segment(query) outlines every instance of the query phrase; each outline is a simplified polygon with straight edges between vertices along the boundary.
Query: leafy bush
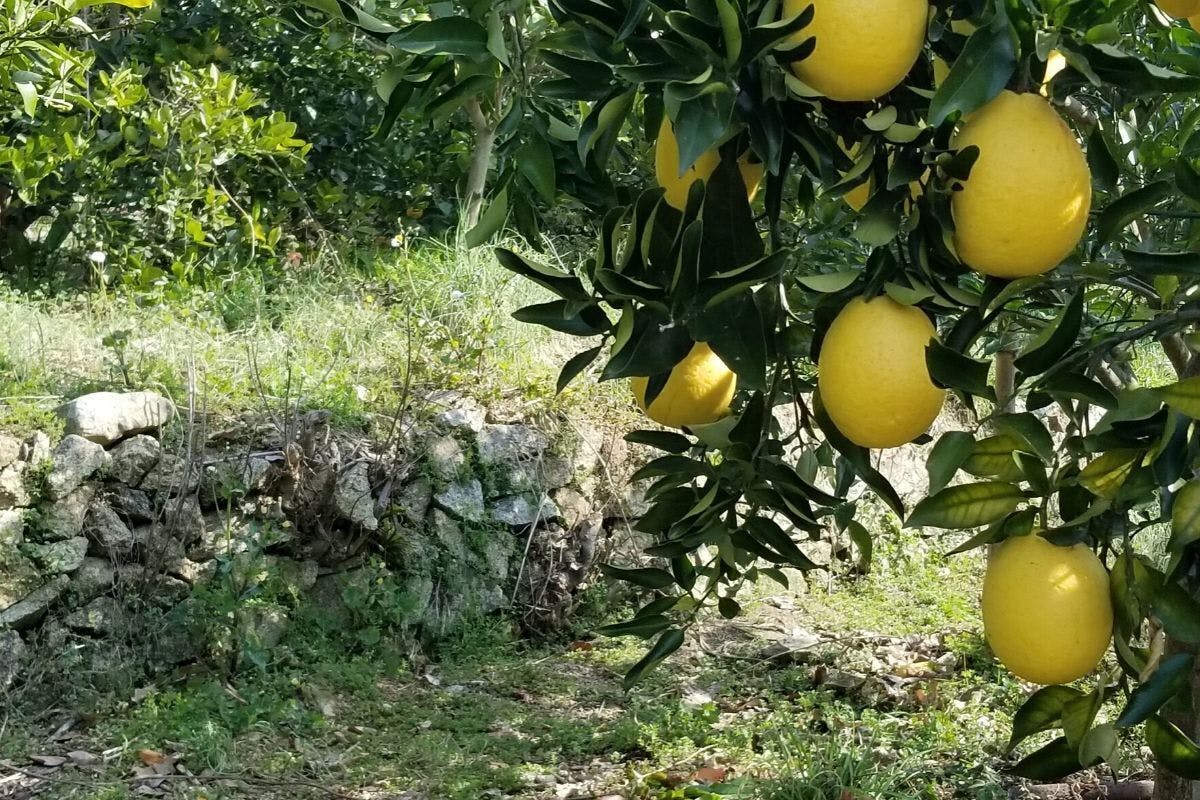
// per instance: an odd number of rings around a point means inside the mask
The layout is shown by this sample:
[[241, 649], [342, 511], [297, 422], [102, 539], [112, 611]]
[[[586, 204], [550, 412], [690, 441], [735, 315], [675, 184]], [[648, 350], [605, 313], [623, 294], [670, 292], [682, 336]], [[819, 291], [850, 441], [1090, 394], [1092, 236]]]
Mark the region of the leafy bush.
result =
[[436, 228], [453, 218], [453, 193], [466, 145], [447, 132], [404, 130], [382, 143], [372, 137], [382, 113], [369, 64], [382, 56], [362, 37], [309, 25], [307, 18], [284, 5], [203, 0], [183, 2], [141, 14], [130, 10], [86, 9], [56, 0], [8, 0], [8, 14], [0, 23], [0, 265], [27, 285], [55, 288], [85, 281], [104, 286], [122, 284], [138, 290], [186, 287], [249, 268], [281, 274], [315, 258], [330, 243], [359, 246], [386, 242], [408, 227]]

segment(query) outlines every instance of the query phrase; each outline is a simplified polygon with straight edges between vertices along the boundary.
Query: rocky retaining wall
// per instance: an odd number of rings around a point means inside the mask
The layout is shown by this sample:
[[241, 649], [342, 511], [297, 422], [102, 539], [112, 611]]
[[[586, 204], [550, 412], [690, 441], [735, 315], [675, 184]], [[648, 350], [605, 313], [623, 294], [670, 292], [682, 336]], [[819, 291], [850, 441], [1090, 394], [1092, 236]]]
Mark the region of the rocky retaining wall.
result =
[[[56, 651], [87, 652], [93, 664], [112, 658], [112, 669], [126, 669], [114, 652], [132, 640], [148, 645], [145, 661], [162, 667], [222, 652], [270, 653], [301, 603], [315, 601], [334, 615], [385, 615], [389, 626], [420, 636], [444, 631], [465, 615], [513, 606], [529, 628], [553, 627], [568, 614], [611, 530], [644, 509], [636, 493], [617, 491], [630, 470], [628, 444], [597, 426], [536, 425], [495, 415], [459, 395], [443, 393], [425, 399], [423, 411], [408, 418], [380, 420], [372, 433], [335, 431], [325, 411], [245, 417], [216, 430], [154, 393], [99, 393], [78, 398], [59, 409], [66, 433], [54, 442], [42, 431], [19, 437], [0, 434], [0, 691], [21, 680], [26, 651], [34, 641]], [[392, 592], [385, 604], [369, 600], [384, 571]]]

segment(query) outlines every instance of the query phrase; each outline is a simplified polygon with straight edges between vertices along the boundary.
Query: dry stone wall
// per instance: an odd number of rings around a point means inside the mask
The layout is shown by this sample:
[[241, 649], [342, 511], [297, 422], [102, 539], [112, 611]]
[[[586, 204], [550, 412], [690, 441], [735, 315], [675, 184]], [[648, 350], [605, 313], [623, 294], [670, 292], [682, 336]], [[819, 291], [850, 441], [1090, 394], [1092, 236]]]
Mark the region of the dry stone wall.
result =
[[[147, 662], [161, 666], [204, 657], [222, 646], [213, 624], [265, 653], [279, 642], [300, 603], [317, 603], [332, 613], [355, 614], [345, 599], [369, 591], [383, 564], [402, 596], [400, 625], [415, 637], [443, 632], [466, 615], [513, 607], [531, 629], [554, 627], [568, 615], [613, 530], [645, 509], [641, 496], [623, 487], [637, 457], [615, 431], [566, 423], [537, 425], [501, 417], [452, 392], [430, 396], [419, 415], [380, 422], [374, 435], [336, 430], [325, 411], [240, 419], [212, 431], [155, 393], [92, 393], [59, 408], [65, 432], [56, 442], [39, 430], [20, 436], [0, 434], [0, 691], [22, 680], [22, 666], [35, 643], [62, 649], [71, 642], [103, 661], [118, 642], [149, 642]], [[254, 601], [214, 608], [215, 586], [232, 586]]]

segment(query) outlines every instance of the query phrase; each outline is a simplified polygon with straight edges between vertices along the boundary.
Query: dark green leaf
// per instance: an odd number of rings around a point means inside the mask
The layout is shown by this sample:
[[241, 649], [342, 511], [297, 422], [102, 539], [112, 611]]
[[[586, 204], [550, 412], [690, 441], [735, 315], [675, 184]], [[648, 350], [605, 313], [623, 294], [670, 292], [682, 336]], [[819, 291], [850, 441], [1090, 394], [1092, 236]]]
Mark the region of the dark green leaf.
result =
[[614, 345], [615, 350], [601, 376], [603, 380], [633, 377], [643, 377], [669, 373], [690, 351], [694, 345], [687, 331], [683, 326], [677, 325], [662, 329], [662, 320], [643, 310], [636, 313], [630, 334], [625, 340]]
[[415, 23], [404, 28], [389, 38], [389, 44], [399, 50], [411, 53], [457, 55], [477, 58], [487, 52], [488, 38], [486, 28], [466, 17], [450, 16]]
[[1079, 763], [1076, 749], [1068, 741], [1065, 737], [1059, 737], [1044, 747], [1036, 751], [1016, 764], [1010, 771], [1013, 775], [1033, 780], [1056, 780], [1083, 769]]
[[905, 514], [904, 504], [899, 495], [887, 479], [871, 465], [870, 451], [849, 441], [837, 428], [828, 415], [820, 401], [819, 393], [814, 395], [814, 416], [827, 441], [840, 453], [852, 467], [857, 475], [902, 519]]
[[1018, 487], [1003, 482], [982, 482], [949, 487], [918, 503], [905, 522], [905, 527], [935, 527], [953, 529], [970, 529], [990, 524], [999, 520], [1014, 510], [1025, 499], [1025, 495]]
[[1147, 211], [1173, 195], [1174, 189], [1170, 181], [1159, 181], [1128, 192], [1112, 202], [1098, 214], [1095, 225], [1097, 249], [1113, 239], [1118, 233]]
[[820, 567], [804, 555], [788, 534], [774, 521], [763, 517], [754, 517], [746, 521], [745, 528], [754, 539], [779, 554], [786, 563], [806, 572]]
[[938, 126], [955, 112], [969, 112], [982, 106], [1001, 92], [1016, 70], [1017, 58], [1014, 36], [1004, 15], [997, 15], [993, 23], [973, 33], [930, 103], [929, 120], [931, 125]]
[[1200, 780], [1200, 747], [1177, 727], [1160, 716], [1155, 716], [1147, 721], [1145, 731], [1147, 744], [1161, 764], [1177, 775], [1188, 780]]
[[675, 584], [675, 579], [672, 574], [663, 569], [651, 568], [626, 569], [602, 563], [600, 570], [606, 577], [627, 582], [646, 588], [656, 590], [664, 589]]
[[1007, 748], [1010, 752], [1022, 741], [1030, 736], [1054, 728], [1060, 724], [1064, 707], [1069, 703], [1084, 696], [1082, 692], [1067, 686], [1045, 686], [1029, 697], [1013, 717], [1012, 731]]
[[554, 203], [557, 191], [555, 163], [553, 153], [547, 140], [541, 137], [534, 136], [524, 145], [515, 157], [518, 168], [526, 179], [547, 203]]
[[677, 629], [672, 629], [664, 632], [647, 654], [626, 673], [623, 682], [624, 688], [629, 689], [634, 685], [649, 671], [682, 646], [684, 639], [684, 631]]
[[1054, 320], [1046, 325], [1042, 330], [1023, 350], [1015, 361], [1016, 368], [1026, 375], [1038, 375], [1060, 361], [1072, 347], [1078, 337], [1083, 319], [1084, 301], [1084, 291], [1079, 291], [1068, 303]]
[[926, 362], [933, 381], [940, 386], [962, 390], [972, 395], [994, 400], [994, 392], [988, 381], [990, 366], [987, 362], [973, 359], [934, 340], [930, 342], [926, 350]]
[[512, 313], [513, 318], [523, 323], [540, 325], [556, 331], [574, 336], [587, 337], [599, 335], [606, 332], [611, 326], [607, 317], [598, 306], [590, 305], [579, 309], [578, 304], [563, 300], [558, 300], [547, 303], [527, 306]]
[[1155, 595], [1152, 606], [1153, 613], [1159, 618], [1163, 628], [1172, 638], [1189, 645], [1200, 645], [1200, 602], [1189, 595], [1183, 588], [1173, 581], [1167, 581], [1159, 589]]
[[561, 393], [574, 379], [597, 359], [603, 350], [603, 346], [597, 346], [574, 356], [565, 363], [559, 375], [556, 385], [556, 392]]
[[1126, 249], [1121, 251], [1126, 262], [1137, 273], [1150, 276], [1159, 275], [1179, 275], [1193, 277], [1200, 276], [1200, 254], [1187, 252], [1159, 253], [1146, 252]]
[[1116, 722], [1118, 727], [1125, 728], [1141, 723], [1157, 712], [1171, 699], [1189, 687], [1190, 674], [1195, 661], [1195, 656], [1191, 654], [1179, 653], [1167, 657], [1162, 660], [1152, 676], [1133, 691], [1125, 708]]
[[631, 635], [643, 638], [648, 638], [664, 630], [670, 626], [670, 620], [660, 613], [636, 617], [628, 621], [601, 627], [596, 631], [601, 635], [613, 637]]
[[625, 440], [631, 443], [642, 444], [672, 453], [681, 454], [690, 449], [693, 445], [690, 439], [682, 434], [666, 431], [657, 431], [645, 430], [632, 432], [625, 435]]
[[975, 439], [970, 433], [959, 431], [949, 431], [941, 436], [930, 452], [926, 462], [926, 468], [929, 478], [928, 493], [936, 493], [947, 486], [949, 482], [971, 453], [975, 445]]
[[580, 280], [576, 276], [528, 260], [507, 249], [497, 248], [495, 252], [500, 265], [515, 273], [531, 280], [563, 298], [569, 300], [590, 301], [592, 297], [584, 288]]

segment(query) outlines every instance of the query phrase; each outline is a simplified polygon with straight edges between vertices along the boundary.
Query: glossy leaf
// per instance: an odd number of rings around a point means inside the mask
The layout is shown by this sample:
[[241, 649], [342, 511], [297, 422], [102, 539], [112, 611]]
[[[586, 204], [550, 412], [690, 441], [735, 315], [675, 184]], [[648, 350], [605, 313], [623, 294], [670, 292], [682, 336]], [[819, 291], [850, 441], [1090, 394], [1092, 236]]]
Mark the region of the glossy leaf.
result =
[[1018, 487], [1002, 482], [982, 482], [949, 487], [918, 503], [905, 522], [905, 527], [934, 527], [952, 529], [967, 529], [979, 527], [998, 521], [1011, 512], [1025, 499], [1025, 495]]
[[1153, 675], [1134, 690], [1116, 723], [1118, 727], [1125, 728], [1141, 723], [1156, 713], [1171, 699], [1189, 687], [1189, 682], [1195, 659], [1193, 654], [1179, 653], [1164, 658], [1159, 664]]
[[1013, 717], [1012, 730], [1007, 749], [1011, 751], [1022, 741], [1031, 736], [1058, 726], [1061, 722], [1063, 711], [1067, 704], [1084, 696], [1082, 692], [1067, 686], [1051, 685], [1042, 688], [1029, 697]]

